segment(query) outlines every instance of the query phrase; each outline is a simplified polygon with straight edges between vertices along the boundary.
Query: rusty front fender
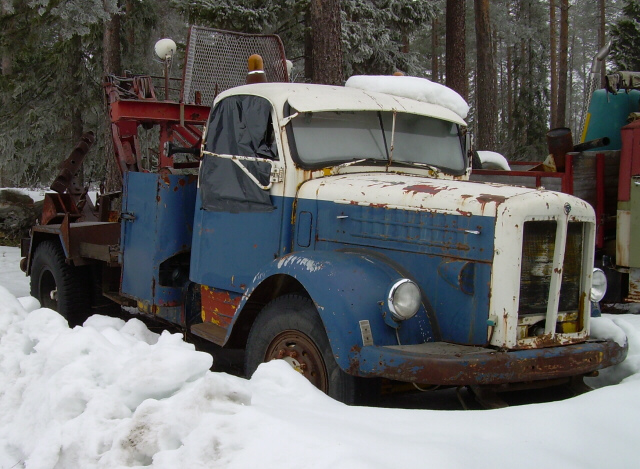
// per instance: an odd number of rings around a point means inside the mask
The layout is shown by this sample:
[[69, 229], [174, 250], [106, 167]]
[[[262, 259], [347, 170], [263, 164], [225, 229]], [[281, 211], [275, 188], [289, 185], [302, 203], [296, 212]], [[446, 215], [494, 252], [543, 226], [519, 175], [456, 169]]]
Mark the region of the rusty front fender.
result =
[[535, 349], [507, 351], [437, 342], [403, 346], [370, 346], [352, 350], [350, 374], [367, 377], [382, 377], [399, 381], [438, 385], [490, 385], [554, 379], [579, 376], [620, 363], [627, 357], [628, 345], [621, 346], [612, 341], [597, 341], [593, 340], [581, 344]]

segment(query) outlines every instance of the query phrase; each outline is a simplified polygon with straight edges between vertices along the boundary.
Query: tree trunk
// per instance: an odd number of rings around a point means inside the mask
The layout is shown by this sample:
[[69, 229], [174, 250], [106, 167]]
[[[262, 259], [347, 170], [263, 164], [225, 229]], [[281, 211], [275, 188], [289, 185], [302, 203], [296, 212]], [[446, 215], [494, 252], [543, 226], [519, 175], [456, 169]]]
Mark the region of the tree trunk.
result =
[[[4, 46], [0, 48], [0, 59], [1, 75], [6, 76], [11, 75], [13, 71], [13, 50], [9, 47]], [[4, 0], [0, 1], [0, 15], [3, 16], [9, 13], [10, 9], [9, 4]], [[8, 19], [5, 28], [12, 29], [13, 19]]]
[[[126, 36], [127, 40], [128, 47], [131, 55], [133, 55], [135, 50], [135, 30], [133, 26], [129, 24]], [[126, 16], [130, 19], [133, 14], [133, 4], [134, 6], [133, 0], [126, 0]]]
[[313, 39], [311, 21], [311, 10], [309, 5], [305, 13], [305, 22], [304, 45], [304, 53], [305, 59], [304, 66], [305, 82], [312, 82], [313, 78]]
[[553, 128], [557, 127], [557, 116], [558, 94], [558, 86], [557, 82], [558, 78], [557, 71], [557, 53], [556, 20], [556, 9], [555, 0], [549, 0], [550, 8], [550, 75], [551, 100], [550, 107], [551, 114], [550, 123], [550, 127]]
[[438, 20], [435, 16], [432, 21], [432, 35], [431, 39], [432, 59], [432, 73], [431, 80], [435, 82], [439, 82], [439, 57], [438, 53], [439, 43]]
[[496, 113], [494, 112], [496, 95], [495, 88], [495, 72], [493, 50], [491, 43], [491, 29], [489, 11], [489, 0], [474, 0], [477, 53], [477, 80], [476, 95], [478, 128], [477, 145], [480, 150], [494, 150], [496, 145]]
[[508, 125], [508, 135], [510, 135], [512, 130], [512, 119], [514, 108], [513, 110], [514, 95], [516, 90], [514, 89], [513, 66], [513, 62], [512, 58], [513, 52], [513, 46], [507, 46], [507, 110], [507, 114], [506, 118]]
[[466, 100], [468, 96], [468, 80], [466, 70], [465, 23], [465, 0], [447, 0], [446, 10], [446, 86], [456, 91]]
[[313, 43], [313, 75], [312, 82], [321, 84], [343, 85], [343, 73], [340, 0], [311, 0], [310, 6]]
[[[112, 74], [121, 75], [121, 62], [120, 39], [120, 14], [112, 13], [109, 20], [104, 23], [103, 40], [103, 74], [105, 75]], [[105, 0], [105, 8], [107, 3]]]
[[[103, 75], [107, 75], [112, 74], [121, 75], [120, 25], [120, 15], [113, 13], [109, 21], [105, 22], [103, 34]], [[115, 155], [113, 147], [109, 109], [105, 97], [104, 101], [105, 107], [104, 147], [106, 168], [104, 185], [106, 192], [113, 192], [122, 190], [122, 179], [119, 168], [115, 160]], [[105, 1], [105, 9], [108, 3]]]
[[571, 44], [569, 70], [568, 83], [568, 87], [569, 115], [572, 121], [569, 126], [570, 127], [576, 130], [573, 134], [575, 138], [580, 136], [576, 133], [580, 131], [579, 125], [580, 121], [577, 117], [577, 113], [574, 109], [574, 98], [573, 100], [574, 92], [574, 68], [575, 64], [574, 57], [576, 41], [576, 36], [574, 31], [571, 37]]
[[558, 103], [556, 127], [562, 127], [566, 125], [567, 82], [568, 66], [568, 22], [569, 0], [561, 0], [560, 36], [559, 44], [560, 56], [558, 71]]

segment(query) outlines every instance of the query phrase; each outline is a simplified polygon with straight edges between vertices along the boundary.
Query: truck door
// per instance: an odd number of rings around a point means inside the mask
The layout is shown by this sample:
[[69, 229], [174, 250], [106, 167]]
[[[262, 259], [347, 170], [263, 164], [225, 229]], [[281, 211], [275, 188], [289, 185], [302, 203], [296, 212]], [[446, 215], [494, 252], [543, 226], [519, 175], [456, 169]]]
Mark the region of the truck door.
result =
[[280, 255], [284, 202], [284, 185], [282, 179], [274, 183], [270, 181], [272, 173], [284, 174], [284, 159], [279, 155], [276, 129], [273, 122], [271, 103], [264, 98], [248, 95], [235, 95], [220, 101], [211, 112], [204, 141], [204, 155], [200, 170], [198, 194], [196, 204], [190, 279], [202, 286], [202, 301], [204, 316], [213, 315], [204, 319], [224, 327], [228, 324], [243, 293], [259, 269]]

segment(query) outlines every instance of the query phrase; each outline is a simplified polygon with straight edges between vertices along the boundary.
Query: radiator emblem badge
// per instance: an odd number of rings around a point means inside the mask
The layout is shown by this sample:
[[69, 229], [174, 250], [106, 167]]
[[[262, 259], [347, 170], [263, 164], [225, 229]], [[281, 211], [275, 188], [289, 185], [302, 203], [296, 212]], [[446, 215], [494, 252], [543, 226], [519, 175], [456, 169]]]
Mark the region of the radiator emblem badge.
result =
[[569, 203], [565, 203], [564, 206], [564, 210], [566, 215], [570, 215], [568, 214], [570, 213], [572, 208], [570, 204]]

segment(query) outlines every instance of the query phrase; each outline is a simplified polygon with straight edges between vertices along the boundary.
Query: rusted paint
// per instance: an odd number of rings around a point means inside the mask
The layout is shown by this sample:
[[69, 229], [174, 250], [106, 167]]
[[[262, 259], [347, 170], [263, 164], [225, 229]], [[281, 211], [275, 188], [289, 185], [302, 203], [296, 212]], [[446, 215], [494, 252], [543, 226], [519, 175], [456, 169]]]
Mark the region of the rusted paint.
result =
[[177, 301], [168, 301], [158, 300], [158, 302], [157, 306], [160, 307], [177, 307], [181, 305], [181, 303]]
[[499, 205], [505, 202], [506, 198], [505, 196], [496, 195], [492, 194], [482, 194], [476, 198], [477, 201], [484, 206], [488, 203], [496, 203], [496, 205]]
[[361, 351], [361, 347], [355, 343], [351, 348], [349, 352], [349, 356], [353, 358], [350, 359], [350, 367], [346, 370], [348, 374], [356, 376], [360, 375], [359, 363], [359, 359], [356, 357], [359, 357]]
[[418, 184], [416, 185], [408, 186], [403, 189], [406, 192], [413, 192], [414, 194], [421, 193], [426, 193], [431, 195], [435, 195], [444, 190], [445, 190], [445, 187], [435, 187], [430, 185], [424, 184]]
[[472, 215], [472, 213], [468, 211], [464, 211], [464, 210], [457, 208], [459, 209], [456, 209], [457, 212], [466, 217], [471, 217]]
[[232, 299], [228, 291], [220, 291], [210, 287], [202, 285], [201, 288], [201, 294], [202, 316], [204, 321], [213, 323], [221, 326], [227, 328], [236, 312], [242, 297], [239, 295]]
[[631, 267], [629, 274], [629, 291], [627, 301], [636, 302], [640, 302], [640, 268], [636, 267]]
[[444, 385], [497, 384], [546, 380], [583, 375], [621, 362], [626, 357], [628, 349], [612, 341], [591, 341], [586, 343], [539, 349], [506, 352], [487, 348], [459, 346], [453, 344], [429, 343], [415, 346], [395, 347], [371, 346], [362, 348], [352, 347], [350, 355], [350, 365], [347, 372], [360, 376], [376, 376], [400, 381]]

